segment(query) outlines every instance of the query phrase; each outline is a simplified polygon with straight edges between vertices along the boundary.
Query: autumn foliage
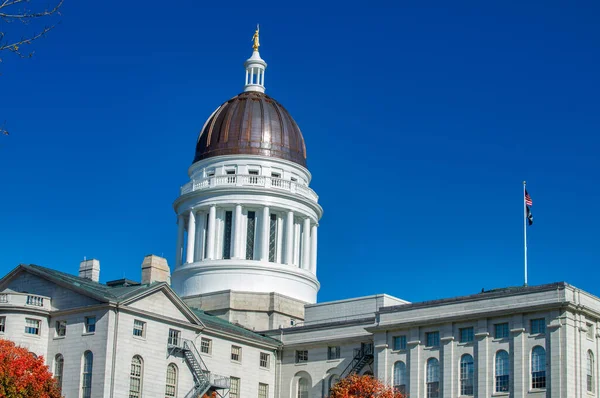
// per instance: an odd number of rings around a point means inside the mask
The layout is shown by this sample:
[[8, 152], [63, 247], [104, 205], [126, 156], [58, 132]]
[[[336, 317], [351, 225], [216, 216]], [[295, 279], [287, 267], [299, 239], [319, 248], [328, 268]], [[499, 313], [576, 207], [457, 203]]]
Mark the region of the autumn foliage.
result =
[[4, 339], [0, 339], [0, 397], [13, 398], [60, 398], [61, 394], [55, 380], [41, 357], [36, 358], [25, 348], [15, 346], [13, 342]]
[[341, 380], [332, 387], [329, 397], [332, 398], [405, 398], [405, 396], [395, 391], [392, 386], [387, 385], [369, 375], [360, 376], [353, 374]]

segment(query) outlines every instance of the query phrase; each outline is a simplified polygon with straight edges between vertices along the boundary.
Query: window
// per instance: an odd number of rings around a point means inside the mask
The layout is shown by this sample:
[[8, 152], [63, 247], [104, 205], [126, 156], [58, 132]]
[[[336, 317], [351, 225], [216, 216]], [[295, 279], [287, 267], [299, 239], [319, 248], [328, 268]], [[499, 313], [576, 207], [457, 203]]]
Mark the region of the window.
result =
[[212, 340], [207, 338], [201, 338], [201, 353], [209, 354], [209, 356], [212, 352]]
[[430, 358], [427, 362], [426, 386], [427, 388], [427, 398], [439, 398], [439, 361], [435, 358]]
[[404, 395], [406, 392], [406, 367], [405, 362], [399, 361], [394, 364], [393, 373], [393, 377], [394, 389], [399, 393]]
[[591, 350], [590, 349], [587, 353], [587, 378], [586, 376], [587, 390], [588, 392], [593, 393], [594, 391], [594, 358], [593, 354]]
[[533, 334], [544, 334], [546, 330], [546, 327], [545, 318], [541, 318], [537, 319], [532, 319], [530, 322], [531, 329], [530, 333]]
[[141, 357], [136, 355], [132, 358], [130, 374], [130, 379], [129, 398], [141, 398], [143, 367], [143, 361]]
[[179, 330], [169, 329], [168, 341], [168, 345], [179, 346], [180, 336], [180, 332]]
[[296, 353], [296, 363], [303, 363], [308, 361], [308, 351], [306, 350], [297, 350]]
[[282, 187], [281, 175], [280, 173], [272, 172], [271, 175], [271, 185], [277, 187]]
[[62, 321], [56, 321], [55, 326], [56, 336], [60, 337], [64, 337], [66, 334], [66, 328], [67, 322], [64, 320], [60, 320]]
[[231, 259], [231, 247], [232, 225], [232, 211], [225, 211], [225, 216], [224, 225], [223, 248], [222, 259]]
[[56, 380], [59, 389], [62, 389], [63, 370], [64, 368], [64, 358], [61, 354], [57, 354], [55, 357], [54, 370], [54, 377]]
[[460, 328], [459, 331], [459, 339], [460, 343], [464, 343], [471, 342], [474, 340], [474, 331], [473, 327], [470, 327], [466, 328]]
[[3, 316], [1, 317], [0, 318], [0, 333], [4, 333], [5, 331], [6, 319], [7, 318]]
[[339, 359], [340, 357], [340, 346], [329, 346], [328, 349], [328, 360], [332, 360]]
[[258, 398], [268, 398], [268, 384], [260, 383], [259, 382], [258, 393]]
[[494, 337], [498, 339], [503, 338], [508, 338], [509, 336], [509, 324], [507, 323], [500, 323], [494, 325], [495, 333], [494, 332]]
[[509, 362], [509, 356], [507, 352], [503, 350], [501, 350], [496, 353], [495, 366], [495, 392], [509, 392], [509, 377], [510, 373]]
[[235, 170], [226, 170], [227, 179], [227, 183], [231, 184], [235, 184], [236, 183], [236, 179], [235, 174], [236, 174]]
[[239, 398], [240, 396], [240, 379], [236, 377], [230, 377], [230, 384], [229, 397], [232, 398]]
[[339, 381], [341, 376], [334, 374], [329, 377], [329, 386], [328, 391], [332, 391], [331, 390]]
[[269, 235], [269, 262], [275, 262], [276, 252], [277, 227], [277, 214], [270, 214]]
[[25, 332], [26, 334], [39, 335], [40, 333], [40, 321], [35, 319], [27, 318], [26, 319]]
[[213, 177], [215, 175], [215, 171], [213, 170], [207, 170], [206, 172], [206, 176], [209, 177]]
[[258, 184], [258, 178], [259, 172], [256, 170], [249, 170], [249, 175], [250, 175], [249, 179], [249, 183], [252, 184]]
[[94, 316], [90, 317], [85, 317], [85, 333], [95, 333], [96, 323], [96, 317]]
[[305, 378], [300, 378], [298, 382], [298, 391], [297, 398], [308, 398], [309, 396], [309, 390], [310, 386], [309, 385], [309, 381]]
[[254, 260], [254, 253], [255, 233], [256, 219], [256, 215], [254, 211], [248, 211], [247, 218], [247, 228], [246, 251], [246, 260]]
[[177, 393], [177, 374], [178, 370], [175, 364], [172, 363], [168, 365], [167, 370], [166, 378], [165, 397], [168, 398], [172, 397], [176, 397]]
[[84, 362], [82, 378], [82, 398], [91, 398], [92, 379], [93, 361], [93, 355], [91, 351], [86, 351], [84, 354]]
[[474, 361], [472, 355], [466, 354], [461, 357], [460, 364], [460, 395], [467, 396], [473, 395], [474, 391]]
[[587, 330], [586, 335], [588, 339], [594, 339], [594, 330], [595, 328], [593, 324], [587, 324]]
[[146, 323], [142, 321], [138, 320], [134, 320], [133, 331], [133, 335], [139, 337], [145, 337], [145, 331]]
[[266, 353], [261, 352], [260, 355], [260, 359], [259, 363], [260, 367], [265, 368], [270, 368], [270, 355]]
[[393, 350], [402, 350], [406, 349], [406, 336], [402, 335], [404, 336], [397, 336], [393, 337]]
[[426, 333], [426, 346], [429, 347], [435, 347], [439, 346], [439, 333], [440, 332], [436, 331], [434, 332], [430, 332]]
[[531, 358], [531, 371], [532, 389], [542, 389], [546, 387], [546, 356], [545, 349], [540, 346], [533, 347]]
[[231, 348], [231, 359], [232, 361], [241, 362], [242, 349], [241, 347], [232, 345]]

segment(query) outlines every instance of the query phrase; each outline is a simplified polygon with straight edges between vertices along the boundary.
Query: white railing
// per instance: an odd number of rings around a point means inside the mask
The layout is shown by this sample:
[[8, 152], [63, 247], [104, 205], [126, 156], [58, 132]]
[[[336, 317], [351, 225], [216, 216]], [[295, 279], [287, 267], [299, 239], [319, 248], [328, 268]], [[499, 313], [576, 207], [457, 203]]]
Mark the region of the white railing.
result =
[[7, 304], [12, 306], [27, 307], [35, 307], [46, 310], [50, 310], [50, 299], [51, 298], [32, 294], [24, 293], [10, 292], [12, 293], [4, 293], [0, 294], [0, 304]]
[[255, 175], [225, 175], [208, 177], [200, 180], [193, 180], [181, 187], [181, 195], [195, 191], [209, 189], [226, 186], [239, 186], [246, 187], [251, 186], [261, 188], [265, 188], [285, 191], [305, 197], [316, 202], [318, 201], [318, 195], [310, 188], [295, 181], [286, 180], [281, 178]]

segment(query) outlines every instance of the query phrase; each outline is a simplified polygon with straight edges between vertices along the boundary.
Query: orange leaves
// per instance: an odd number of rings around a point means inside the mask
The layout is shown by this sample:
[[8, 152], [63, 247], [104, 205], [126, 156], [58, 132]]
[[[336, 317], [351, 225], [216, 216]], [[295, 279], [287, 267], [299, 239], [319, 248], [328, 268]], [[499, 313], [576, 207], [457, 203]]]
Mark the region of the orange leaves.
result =
[[340, 380], [330, 391], [330, 398], [405, 398], [404, 395], [394, 391], [393, 387], [385, 385], [379, 380], [367, 375], [361, 376], [354, 374], [344, 379]]

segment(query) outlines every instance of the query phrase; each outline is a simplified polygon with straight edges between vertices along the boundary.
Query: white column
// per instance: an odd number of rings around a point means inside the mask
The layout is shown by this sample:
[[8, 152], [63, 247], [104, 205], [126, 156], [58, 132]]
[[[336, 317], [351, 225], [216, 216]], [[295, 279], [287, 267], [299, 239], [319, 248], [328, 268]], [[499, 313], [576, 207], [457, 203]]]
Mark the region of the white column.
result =
[[207, 259], [211, 260], [215, 258], [215, 243], [216, 221], [216, 206], [212, 205], [209, 209], [209, 213], [208, 215], [209, 219], [208, 223], [207, 242]]
[[249, 72], [248, 74], [248, 69], [246, 69], [246, 73], [245, 82], [246, 86], [248, 83], [248, 76]]
[[193, 209], [189, 213], [188, 225], [187, 248], [186, 259], [186, 263], [192, 263], [194, 260], [194, 254], [195, 242], [196, 230], [195, 215]]
[[242, 212], [242, 208], [241, 204], [236, 204], [235, 209], [233, 213], [232, 227], [233, 231], [232, 230], [233, 255], [232, 257], [237, 259], [241, 258], [241, 226]]
[[203, 257], [204, 240], [206, 239], [206, 233], [205, 229], [206, 223], [206, 214], [202, 212], [198, 212], [196, 215], [196, 234], [195, 243], [194, 258], [194, 262], [202, 261]]
[[261, 226], [261, 233], [260, 248], [261, 246], [260, 255], [260, 261], [268, 261], [269, 247], [269, 234], [270, 214], [270, 210], [268, 206], [263, 207]]
[[317, 224], [313, 224], [311, 230], [311, 243], [310, 254], [311, 252], [310, 259], [310, 271], [314, 274], [316, 275], [317, 267]]
[[265, 74], [265, 70], [263, 70], [262, 73], [262, 84], [264, 87], [264, 80]]
[[182, 263], [183, 248], [184, 238], [184, 220], [183, 215], [179, 215], [178, 218], [177, 224], [178, 224], [177, 247], [176, 254], [176, 258], [175, 265], [179, 267]]
[[284, 263], [289, 265], [293, 265], [293, 259], [294, 237], [294, 215], [293, 211], [288, 211], [286, 216], [285, 227], [285, 258]]
[[303, 240], [302, 245], [302, 268], [308, 270], [310, 265], [310, 218], [305, 218], [303, 222], [302, 235]]

